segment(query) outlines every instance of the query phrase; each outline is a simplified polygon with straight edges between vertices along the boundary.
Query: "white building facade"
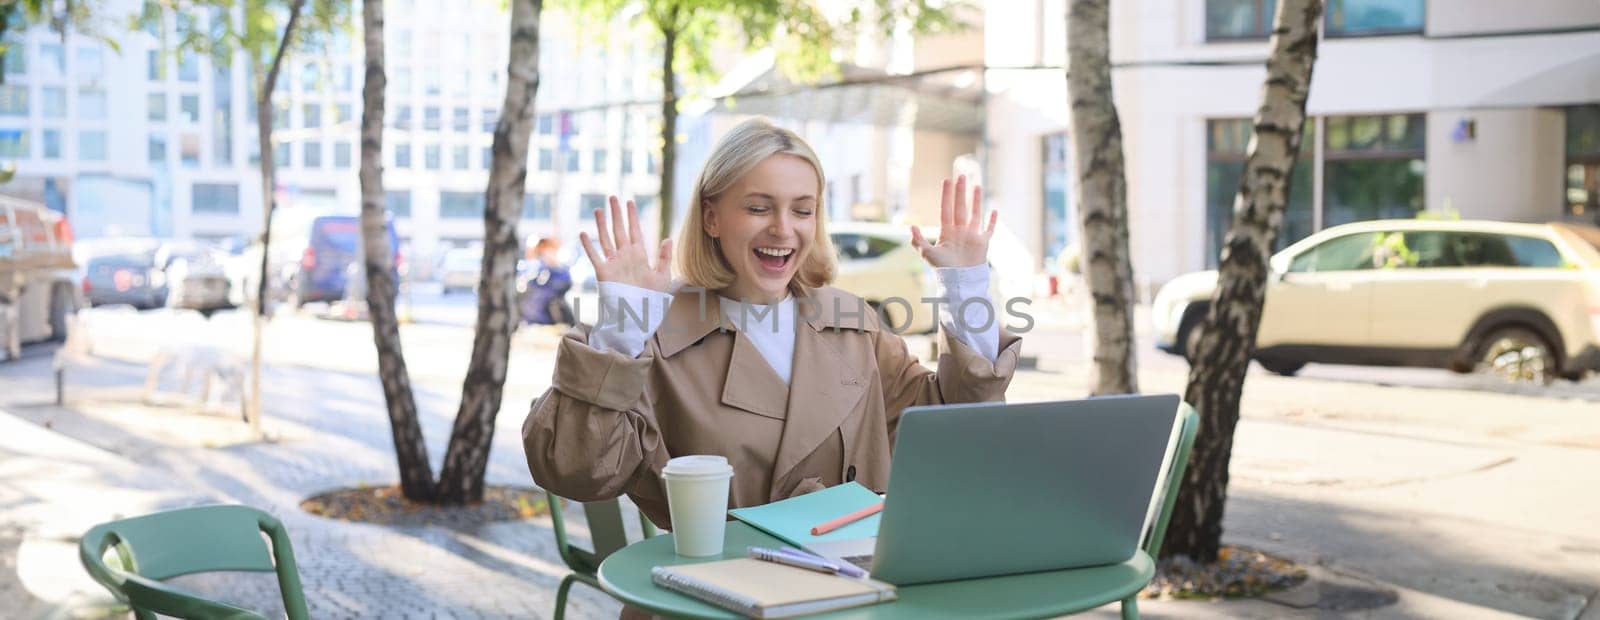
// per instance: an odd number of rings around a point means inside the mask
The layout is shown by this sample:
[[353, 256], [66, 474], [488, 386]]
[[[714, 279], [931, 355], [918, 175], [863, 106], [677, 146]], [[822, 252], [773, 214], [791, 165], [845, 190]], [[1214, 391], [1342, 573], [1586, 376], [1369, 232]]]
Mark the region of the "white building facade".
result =
[[[1328, 0], [1308, 109], [1310, 117], [1282, 236], [1285, 243], [1338, 223], [1428, 213], [1444, 217], [1542, 222], [1566, 219], [1594, 223], [1600, 203], [1600, 3], [1584, 0]], [[1134, 268], [1141, 285], [1154, 286], [1181, 273], [1214, 265], [1230, 212], [1263, 82], [1273, 0], [1121, 0], [1112, 2], [1114, 89], [1123, 129]], [[1064, 74], [1065, 54], [1064, 0], [1028, 0], [986, 4], [987, 158], [991, 195], [1014, 228], [1039, 231], [1025, 242], [1042, 267], [1077, 238]]]
[[[115, 33], [120, 52], [93, 38], [35, 28], [11, 35], [0, 99], [0, 161], [15, 163], [18, 178], [4, 191], [41, 200], [68, 214], [79, 237], [134, 236], [216, 239], [256, 236], [262, 221], [253, 79], [242, 54], [223, 67], [204, 56], [164, 51], [157, 31]], [[447, 248], [474, 244], [483, 238], [482, 215], [494, 127], [504, 98], [509, 20], [500, 3], [489, 0], [390, 0], [386, 4], [387, 104], [384, 142], [385, 190], [404, 247], [420, 267]], [[648, 209], [657, 188], [659, 82], [648, 74], [659, 51], [636, 44], [619, 20], [609, 46], [599, 46], [566, 16], [546, 10], [541, 41], [541, 86], [537, 98], [522, 235], [574, 237], [583, 212], [611, 193], [635, 197]], [[359, 128], [364, 67], [357, 5], [353, 32], [334, 34], [324, 52], [287, 57], [275, 93], [278, 206], [349, 214], [359, 211]], [[112, 4], [133, 13], [139, 3]], [[221, 19], [216, 14], [184, 18]], [[168, 35], [177, 25], [169, 16]]]

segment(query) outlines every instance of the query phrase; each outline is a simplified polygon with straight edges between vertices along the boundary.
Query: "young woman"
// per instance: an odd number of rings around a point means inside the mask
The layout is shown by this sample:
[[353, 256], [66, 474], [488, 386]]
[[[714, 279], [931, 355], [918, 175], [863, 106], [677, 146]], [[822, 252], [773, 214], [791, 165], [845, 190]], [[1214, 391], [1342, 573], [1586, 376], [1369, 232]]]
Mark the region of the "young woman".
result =
[[[580, 235], [599, 279], [602, 319], [594, 328], [576, 327], [559, 344], [552, 388], [535, 402], [522, 430], [526, 457], [534, 480], [548, 491], [583, 502], [628, 495], [656, 524], [671, 529], [661, 471], [670, 457], [691, 454], [721, 454], [732, 464], [731, 508], [762, 504], [853, 480], [879, 492], [886, 488], [893, 439], [901, 412], [911, 405], [1002, 400], [1019, 356], [1020, 339], [1000, 329], [997, 309], [988, 304], [987, 250], [996, 215], [984, 213], [978, 188], [968, 197], [965, 178], [944, 181], [939, 239], [931, 242], [912, 226], [912, 241], [942, 283], [942, 353], [936, 373], [922, 366], [897, 336], [855, 295], [827, 286], [835, 271], [835, 251], [826, 232], [823, 170], [811, 148], [794, 133], [758, 119], [741, 123], [717, 144], [694, 188], [690, 210], [677, 237], [677, 283], [670, 275], [671, 240], [652, 248], [641, 232], [635, 205], [610, 199], [609, 211], [595, 210], [596, 238]], [[956, 322], [950, 308], [963, 308], [964, 320]]]

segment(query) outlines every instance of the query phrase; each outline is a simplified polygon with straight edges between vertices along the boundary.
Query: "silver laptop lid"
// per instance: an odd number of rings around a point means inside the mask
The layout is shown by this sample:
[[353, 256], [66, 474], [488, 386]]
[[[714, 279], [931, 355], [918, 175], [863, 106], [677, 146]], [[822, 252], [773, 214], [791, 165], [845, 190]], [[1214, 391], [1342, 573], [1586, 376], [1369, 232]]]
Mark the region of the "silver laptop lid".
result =
[[1179, 398], [1175, 395], [1103, 397], [1085, 400], [1012, 404], [985, 403], [907, 408], [900, 421], [888, 489], [873, 561], [873, 577], [898, 585], [1118, 563], [1130, 559], [1138, 546], [1163, 459], [1176, 423]]

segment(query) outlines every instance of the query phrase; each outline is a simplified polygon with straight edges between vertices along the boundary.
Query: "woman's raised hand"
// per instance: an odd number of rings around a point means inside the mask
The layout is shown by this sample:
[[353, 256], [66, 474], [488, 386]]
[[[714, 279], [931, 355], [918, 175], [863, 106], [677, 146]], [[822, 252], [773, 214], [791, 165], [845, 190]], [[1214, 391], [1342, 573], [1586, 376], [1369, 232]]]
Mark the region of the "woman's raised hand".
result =
[[997, 212], [991, 211], [984, 217], [981, 188], [973, 187], [969, 206], [967, 198], [967, 178], [962, 174], [954, 184], [948, 178], [944, 180], [941, 199], [939, 240], [933, 243], [924, 238], [920, 229], [912, 225], [912, 242], [927, 263], [934, 267], [969, 267], [986, 263], [988, 247], [997, 222]]
[[631, 200], [627, 202], [626, 221], [617, 197], [609, 196], [609, 231], [607, 209], [594, 209], [598, 240], [598, 252], [587, 233], [580, 232], [580, 239], [584, 250], [595, 269], [597, 281], [619, 283], [662, 292], [671, 292], [670, 262], [672, 246], [671, 239], [662, 240], [654, 252], [641, 230], [636, 204]]

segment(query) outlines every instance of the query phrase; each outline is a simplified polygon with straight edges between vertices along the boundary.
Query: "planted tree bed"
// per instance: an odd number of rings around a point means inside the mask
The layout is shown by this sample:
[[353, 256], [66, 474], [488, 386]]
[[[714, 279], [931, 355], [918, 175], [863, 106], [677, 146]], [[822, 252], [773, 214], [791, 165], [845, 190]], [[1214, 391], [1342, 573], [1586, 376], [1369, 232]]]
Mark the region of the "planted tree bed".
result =
[[1255, 597], [1292, 588], [1304, 583], [1308, 573], [1292, 561], [1243, 547], [1224, 546], [1219, 550], [1217, 562], [1210, 564], [1199, 564], [1182, 555], [1162, 560], [1158, 563], [1156, 576], [1142, 594], [1143, 598], [1230, 598]]
[[486, 486], [483, 502], [456, 506], [439, 505], [414, 502], [405, 498], [397, 485], [377, 487], [358, 487], [332, 490], [301, 501], [301, 508], [309, 513], [332, 519], [395, 526], [412, 526], [435, 525], [447, 527], [467, 527], [489, 523], [529, 519], [549, 513], [544, 492], [525, 487]]

